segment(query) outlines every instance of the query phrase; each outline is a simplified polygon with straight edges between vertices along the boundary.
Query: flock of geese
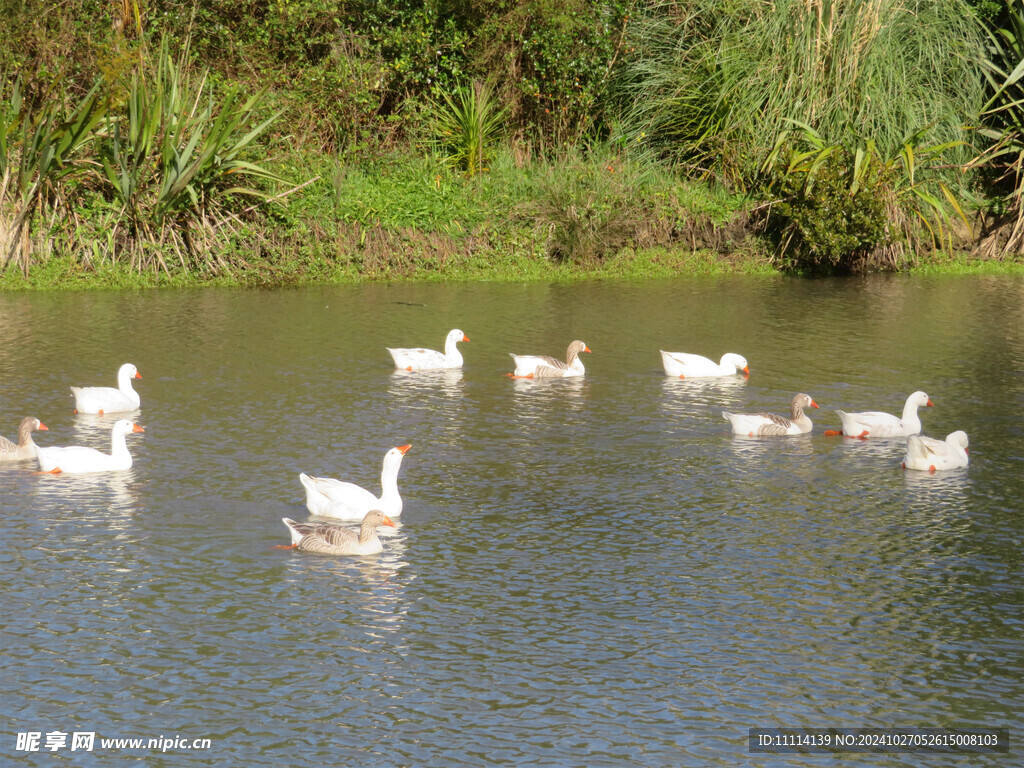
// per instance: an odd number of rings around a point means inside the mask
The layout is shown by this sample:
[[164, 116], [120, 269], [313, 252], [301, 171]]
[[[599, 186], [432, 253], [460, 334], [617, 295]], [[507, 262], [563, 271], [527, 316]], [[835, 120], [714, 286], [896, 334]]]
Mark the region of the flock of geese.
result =
[[[291, 534], [291, 544], [280, 548], [341, 555], [370, 555], [383, 551], [377, 528], [394, 526], [403, 509], [396, 479], [410, 444], [391, 448], [384, 456], [380, 497], [355, 484], [330, 478], [319, 478], [302, 473], [298, 476], [306, 494], [306, 507], [312, 515], [346, 521], [362, 521], [358, 532], [337, 524], [318, 522], [300, 523], [288, 518], [281, 518]], [[837, 409], [843, 428], [824, 432], [827, 436], [841, 434], [853, 438], [906, 438], [906, 451], [901, 465], [906, 469], [934, 472], [968, 466], [968, 436], [959, 430], [940, 440], [924, 437], [917, 409], [934, 405], [926, 393], [917, 390], [907, 398], [901, 417], [878, 411], [848, 413]], [[45, 447], [36, 445], [31, 433], [48, 428], [35, 417], [24, 417], [20, 424], [17, 444], [0, 435], [0, 463], [37, 460], [39, 472], [75, 474], [117, 471], [132, 468], [132, 459], [125, 437], [145, 429], [129, 419], [117, 419], [112, 428], [110, 454], [85, 446]], [[809, 433], [813, 426], [804, 409], [819, 407], [809, 395], [798, 392], [791, 401], [789, 417], [768, 413], [723, 413], [734, 434], [749, 437], [776, 437]], [[71, 387], [77, 414], [100, 414], [128, 413], [140, 409], [141, 399], [131, 382], [142, 377], [134, 365], [126, 362], [117, 373], [117, 387]], [[729, 352], [717, 363], [700, 355], [660, 351], [665, 375], [683, 378], [726, 377], [750, 373], [746, 358]], [[584, 342], [576, 340], [569, 345], [564, 360], [546, 356], [511, 354], [515, 368], [508, 376], [528, 379], [580, 377], [586, 373], [579, 354], [592, 352]], [[457, 345], [470, 340], [460, 329], [453, 329], [447, 336], [443, 352], [422, 348], [388, 348], [397, 370], [416, 371], [462, 368], [463, 360]]]

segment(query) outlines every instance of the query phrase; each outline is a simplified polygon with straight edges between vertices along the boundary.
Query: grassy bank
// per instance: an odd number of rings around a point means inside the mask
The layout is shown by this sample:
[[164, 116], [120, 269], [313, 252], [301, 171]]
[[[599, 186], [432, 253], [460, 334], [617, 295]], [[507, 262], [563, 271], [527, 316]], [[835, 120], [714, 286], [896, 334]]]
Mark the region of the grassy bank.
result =
[[217, 234], [216, 251], [198, 259], [184, 259], [174, 241], [145, 247], [113, 237], [99, 197], [82, 196], [79, 209], [87, 212], [70, 227], [59, 221], [34, 233], [30, 270], [9, 268], [0, 275], [0, 289], [56, 287], [126, 287], [200, 285], [283, 285], [370, 280], [568, 280], [598, 277], [646, 278], [678, 275], [773, 271], [772, 261], [754, 231], [747, 198], [707, 184], [680, 180], [654, 162], [628, 161], [615, 151], [596, 149], [585, 155], [564, 155], [554, 160], [517, 161], [511, 154], [495, 157], [488, 171], [469, 177], [432, 156], [394, 155], [372, 165], [346, 165], [335, 159], [319, 157], [299, 171], [282, 165], [274, 171], [300, 187], [293, 195], [261, 204], [246, 218], [233, 219]]
[[[607, 144], [554, 157], [526, 159], [496, 152], [486, 172], [468, 176], [433, 154], [393, 153], [373, 163], [349, 163], [317, 153], [270, 156], [268, 167], [288, 196], [271, 195], [240, 216], [227, 217], [196, 255], [185, 255], [178, 240], [130, 239], [102, 194], [83, 186], [79, 191], [74, 219], [40, 220], [32, 233], [30, 270], [11, 265], [0, 273], [0, 290], [84, 289], [213, 286], [274, 286], [371, 281], [569, 281], [587, 279], [643, 279], [682, 276], [769, 275], [791, 266], [780, 256], [756, 199], [708, 182], [687, 180], [646, 156]], [[922, 258], [909, 251], [899, 265], [900, 270], [1005, 274], [1024, 273], [1021, 260], [978, 260], [964, 253], [949, 258], [935, 251]]]
[[[362, 271], [352, 263], [330, 259], [277, 258], [266, 261], [251, 261], [221, 274], [202, 274], [181, 270], [168, 274], [156, 271], [139, 272], [126, 263], [94, 262], [85, 264], [75, 256], [53, 256], [26, 276], [14, 269], [0, 274], [0, 291], [77, 290], [125, 290], [162, 288], [299, 286], [309, 284], [357, 284], [365, 282], [407, 281], [571, 282], [597, 279], [630, 280], [717, 277], [736, 275], [776, 277], [781, 273], [768, 256], [751, 252], [726, 257], [707, 249], [694, 251], [678, 246], [638, 250], [625, 249], [596, 266], [583, 269], [576, 265], [552, 262], [537, 251], [493, 252], [483, 249], [465, 258], [450, 261], [445, 265], [416, 266], [407, 258], [400, 267]], [[929, 261], [903, 270], [910, 275], [998, 275], [1024, 277], [1024, 260], [981, 260], [961, 256]]]

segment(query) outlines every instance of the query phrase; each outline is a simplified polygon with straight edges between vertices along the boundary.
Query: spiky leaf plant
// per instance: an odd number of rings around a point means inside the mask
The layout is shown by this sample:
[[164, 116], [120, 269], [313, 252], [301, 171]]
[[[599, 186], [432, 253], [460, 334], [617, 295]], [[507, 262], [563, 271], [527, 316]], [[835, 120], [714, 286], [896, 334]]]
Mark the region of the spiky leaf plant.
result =
[[995, 175], [993, 186], [997, 193], [998, 210], [988, 225], [989, 232], [980, 240], [977, 252], [984, 256], [1020, 257], [1024, 249], [1024, 1], [1010, 0], [999, 28], [987, 30], [988, 48], [981, 64], [991, 94], [983, 112], [985, 123], [981, 133], [993, 143], [973, 163], [978, 166], [990, 169]]
[[499, 133], [507, 110], [499, 105], [492, 86], [485, 83], [474, 82], [470, 85], [458, 86], [453, 94], [442, 94], [441, 101], [433, 101], [428, 109], [428, 142], [444, 157], [468, 176], [473, 176], [486, 169], [492, 145]]

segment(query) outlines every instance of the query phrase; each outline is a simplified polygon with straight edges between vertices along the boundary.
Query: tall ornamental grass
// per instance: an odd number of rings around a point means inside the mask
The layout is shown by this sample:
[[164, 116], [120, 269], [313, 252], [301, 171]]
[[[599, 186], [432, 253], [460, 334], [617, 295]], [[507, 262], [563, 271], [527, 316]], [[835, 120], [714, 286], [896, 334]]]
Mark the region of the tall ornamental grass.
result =
[[[635, 27], [636, 57], [624, 84], [632, 95], [629, 119], [636, 132], [644, 131], [661, 150], [696, 170], [747, 186], [791, 119], [811, 126], [826, 144], [851, 148], [870, 139], [885, 158], [898, 155], [907, 136], [927, 128], [926, 142], [936, 146], [966, 139], [965, 129], [985, 98], [973, 59], [981, 38], [965, 0], [731, 0], [692, 0], [652, 5]], [[964, 146], [946, 157], [949, 166], [967, 161], [971, 150]]]

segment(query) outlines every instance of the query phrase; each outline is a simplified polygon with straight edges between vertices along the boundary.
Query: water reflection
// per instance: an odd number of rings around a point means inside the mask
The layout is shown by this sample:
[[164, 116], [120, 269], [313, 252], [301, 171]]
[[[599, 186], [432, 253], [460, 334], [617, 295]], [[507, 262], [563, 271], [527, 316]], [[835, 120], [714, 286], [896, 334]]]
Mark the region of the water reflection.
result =
[[915, 500], [958, 506], [965, 504], [971, 489], [970, 468], [966, 467], [934, 473], [901, 469], [904, 487], [913, 494]]
[[77, 413], [73, 414], [72, 427], [76, 432], [85, 435], [104, 434], [109, 438], [114, 423], [121, 419], [127, 419], [138, 423], [142, 413], [141, 408], [132, 411], [107, 414], [85, 414]]
[[395, 370], [391, 375], [389, 386], [389, 393], [399, 401], [407, 401], [414, 400], [428, 394], [431, 395], [439, 393], [449, 397], [459, 397], [465, 394], [464, 375], [462, 369], [442, 369], [440, 370], [414, 371]]
[[[815, 455], [816, 447], [811, 434], [792, 435], [775, 437], [739, 435], [729, 433], [729, 448], [733, 457], [739, 460], [748, 461], [754, 459], [763, 460], [783, 456], [798, 456], [809, 457]], [[726, 421], [725, 426], [727, 430], [729, 426]]]
[[64, 474], [36, 473], [36, 486], [30, 493], [34, 502], [39, 508], [56, 509], [65, 508], [81, 517], [100, 516], [113, 529], [128, 529], [132, 524], [131, 514], [141, 506], [138, 482], [133, 469], [122, 471], [72, 475]]
[[513, 393], [516, 397], [516, 403], [542, 402], [547, 403], [559, 401], [571, 406], [581, 407], [583, 398], [587, 390], [587, 383], [584, 377], [556, 378], [542, 378], [536, 379], [511, 378]]
[[662, 410], [667, 414], [683, 419], [688, 419], [697, 412], [718, 415], [721, 410], [738, 410], [746, 406], [746, 394], [747, 378], [738, 376], [724, 377], [681, 379], [677, 377], [664, 377], [661, 383], [662, 396], [661, 403]]
[[902, 458], [906, 448], [906, 437], [886, 438], [861, 438], [836, 435], [824, 439], [834, 441], [835, 450], [846, 460], [880, 462], [884, 464], [891, 464], [895, 456]]

